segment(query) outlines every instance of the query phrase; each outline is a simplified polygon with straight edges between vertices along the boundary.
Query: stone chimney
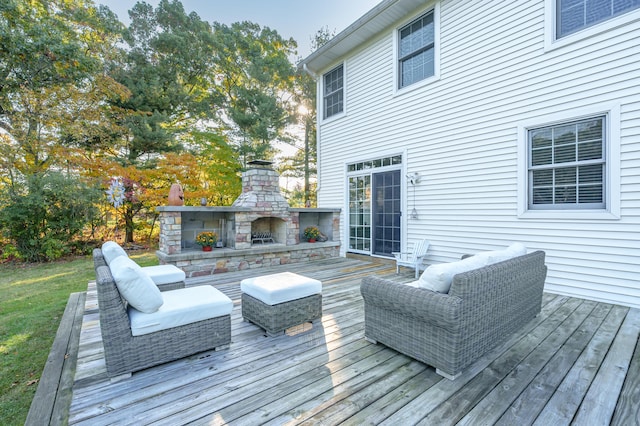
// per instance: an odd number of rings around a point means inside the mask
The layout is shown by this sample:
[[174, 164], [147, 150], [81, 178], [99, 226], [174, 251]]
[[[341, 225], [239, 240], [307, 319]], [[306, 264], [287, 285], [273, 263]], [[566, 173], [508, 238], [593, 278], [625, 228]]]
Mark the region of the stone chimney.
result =
[[273, 169], [270, 161], [256, 160], [249, 163], [249, 168], [242, 174], [242, 181], [243, 193], [233, 202], [233, 207], [248, 208], [249, 212], [236, 212], [236, 232], [235, 247], [239, 249], [250, 248], [255, 241], [264, 243], [266, 235], [266, 241], [289, 245], [298, 244], [298, 216], [294, 222], [289, 211], [289, 204], [280, 192], [278, 173]]
[[288, 215], [289, 205], [285, 198], [281, 195], [279, 184], [279, 174], [271, 167], [273, 163], [263, 160], [255, 160], [248, 163], [249, 169], [242, 174], [242, 183], [243, 193], [233, 202], [233, 207], [251, 208], [255, 212], [263, 212], [270, 216], [275, 216]]

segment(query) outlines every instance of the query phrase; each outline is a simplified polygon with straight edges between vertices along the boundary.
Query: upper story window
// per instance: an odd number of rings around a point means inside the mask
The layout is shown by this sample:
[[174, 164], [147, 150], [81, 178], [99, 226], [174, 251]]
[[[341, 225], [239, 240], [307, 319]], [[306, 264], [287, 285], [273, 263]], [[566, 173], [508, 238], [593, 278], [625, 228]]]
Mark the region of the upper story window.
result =
[[544, 127], [535, 128], [528, 131], [528, 175], [529, 209], [605, 209], [605, 179], [606, 173], [605, 150], [606, 145], [605, 134], [606, 116], [597, 116], [591, 118]]
[[402, 88], [434, 75], [435, 69], [435, 39], [434, 12], [430, 11], [424, 15], [400, 29], [398, 34], [399, 46], [398, 44], [399, 88]]
[[557, 38], [560, 38], [609, 19], [634, 9], [640, 8], [640, 0], [556, 0], [556, 12], [557, 26], [556, 30]]
[[344, 108], [344, 65], [342, 64], [327, 73], [323, 75], [323, 84], [324, 88], [323, 95], [323, 118], [327, 118], [343, 112]]

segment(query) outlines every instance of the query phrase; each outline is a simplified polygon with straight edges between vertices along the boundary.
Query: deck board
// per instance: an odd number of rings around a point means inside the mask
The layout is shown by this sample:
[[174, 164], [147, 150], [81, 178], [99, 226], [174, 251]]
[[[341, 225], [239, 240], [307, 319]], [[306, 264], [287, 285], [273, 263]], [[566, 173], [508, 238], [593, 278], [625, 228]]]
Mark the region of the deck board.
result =
[[[363, 304], [359, 289], [362, 278], [373, 273], [403, 282], [414, 280], [410, 270], [396, 276], [394, 265], [342, 258], [222, 274], [188, 280], [188, 285], [212, 284], [233, 299], [232, 340], [229, 350], [211, 351], [134, 373], [132, 377], [112, 384], [107, 378], [101, 345], [95, 287], [88, 287], [68, 424], [76, 425], [141, 424], [173, 425], [180, 424], [296, 425], [337, 424], [470, 424], [608, 424], [613, 417], [615, 424], [637, 423], [640, 375], [638, 335], [640, 310], [545, 293], [541, 313], [514, 336], [479, 359], [455, 381], [440, 378], [434, 369], [388, 348], [364, 341]], [[323, 316], [318, 322], [292, 327], [284, 335], [269, 338], [256, 326], [241, 319], [240, 284], [241, 279], [288, 270], [323, 281]]]

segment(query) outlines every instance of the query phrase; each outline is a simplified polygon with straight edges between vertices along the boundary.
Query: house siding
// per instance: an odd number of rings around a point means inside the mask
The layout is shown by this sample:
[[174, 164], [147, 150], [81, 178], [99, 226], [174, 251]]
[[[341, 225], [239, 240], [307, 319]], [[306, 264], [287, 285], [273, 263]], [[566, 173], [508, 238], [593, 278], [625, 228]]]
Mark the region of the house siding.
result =
[[[408, 247], [421, 237], [431, 240], [428, 264], [457, 260], [461, 254], [502, 247], [519, 240], [531, 250], [545, 250], [549, 269], [546, 291], [640, 307], [640, 111], [640, 26], [637, 21], [555, 49], [545, 49], [545, 0], [506, 2], [497, 0], [484, 2], [451, 0], [440, 3], [440, 78], [423, 86], [397, 93], [395, 89], [393, 31], [424, 11], [419, 10], [345, 58], [347, 114], [337, 120], [319, 124], [320, 188], [318, 199], [320, 206], [342, 207], [347, 212], [345, 164], [405, 152], [404, 171], [421, 173], [422, 181], [415, 189], [419, 220], [404, 219], [403, 246]], [[518, 215], [518, 140], [521, 123], [590, 106], [617, 105], [620, 111], [619, 138], [610, 142], [619, 145], [619, 162], [610, 166], [619, 169], [619, 188], [620, 214], [618, 219], [585, 219], [569, 211], [547, 218], [524, 218]], [[413, 191], [405, 194], [403, 212], [413, 209]], [[347, 221], [343, 213], [342, 241], [348, 241], [345, 228]]]

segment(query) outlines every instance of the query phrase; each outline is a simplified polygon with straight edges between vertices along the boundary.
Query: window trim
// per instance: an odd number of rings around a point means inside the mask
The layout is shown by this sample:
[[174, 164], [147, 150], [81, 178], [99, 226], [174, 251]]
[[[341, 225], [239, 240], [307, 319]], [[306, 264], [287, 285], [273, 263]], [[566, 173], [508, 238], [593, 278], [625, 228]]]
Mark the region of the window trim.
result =
[[[394, 28], [393, 33], [393, 78], [392, 82], [394, 95], [397, 95], [409, 92], [433, 83], [440, 79], [440, 46], [441, 42], [440, 33], [440, 4], [439, 2], [420, 11]], [[434, 32], [434, 74], [431, 76], [403, 87], [400, 87], [400, 79], [399, 52], [400, 30], [429, 12], [433, 12]]]
[[[347, 65], [346, 67], [346, 61], [334, 65], [327, 71], [322, 74], [320, 80], [320, 91], [318, 92], [323, 95], [318, 97], [319, 106], [318, 111], [322, 111], [319, 115], [322, 123], [326, 123], [346, 115], [347, 104], [346, 99], [346, 85], [346, 74]], [[325, 117], [325, 96], [324, 92], [325, 86], [325, 76], [340, 67], [342, 65], [343, 80], [342, 78], [343, 83], [342, 90], [343, 96], [343, 100], [342, 111], [334, 114], [328, 117]]]
[[640, 20], [640, 9], [635, 9], [619, 15], [614, 16], [604, 21], [594, 25], [586, 27], [573, 33], [560, 38], [557, 37], [557, 7], [557, 0], [545, 0], [545, 10], [544, 49], [546, 53], [562, 47], [585, 40], [620, 27], [625, 26]]
[[[517, 210], [519, 219], [603, 219], [616, 220], [620, 218], [620, 104], [596, 105], [591, 107], [561, 111], [554, 114], [538, 117], [519, 124], [517, 132], [518, 177]], [[529, 131], [533, 129], [578, 121], [597, 116], [604, 116], [605, 128], [604, 137], [605, 179], [605, 205], [604, 209], [571, 208], [557, 209], [529, 209], [528, 205], [529, 199]]]

